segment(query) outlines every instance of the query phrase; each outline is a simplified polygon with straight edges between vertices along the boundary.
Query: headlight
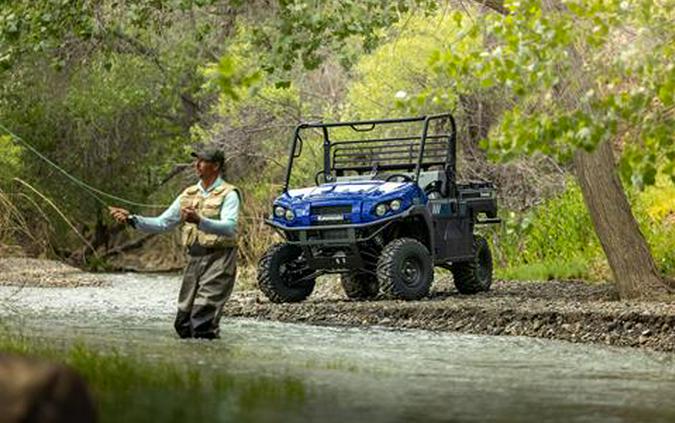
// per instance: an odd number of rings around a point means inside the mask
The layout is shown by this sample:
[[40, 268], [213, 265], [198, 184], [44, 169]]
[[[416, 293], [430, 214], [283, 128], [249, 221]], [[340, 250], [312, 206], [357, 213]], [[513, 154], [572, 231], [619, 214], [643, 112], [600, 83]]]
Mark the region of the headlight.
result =
[[389, 205], [390, 209], [395, 212], [396, 211], [398, 211], [401, 207], [401, 201], [397, 199], [392, 201], [391, 201]]
[[387, 209], [387, 207], [384, 203], [377, 205], [375, 209], [375, 214], [378, 216], [382, 216], [386, 213]]
[[284, 207], [280, 206], [276, 206], [274, 209], [274, 215], [279, 218], [283, 217], [285, 215], [286, 211], [286, 210]]
[[289, 221], [291, 221], [295, 219], [295, 213], [290, 209], [289, 209], [285, 211], [285, 218]]

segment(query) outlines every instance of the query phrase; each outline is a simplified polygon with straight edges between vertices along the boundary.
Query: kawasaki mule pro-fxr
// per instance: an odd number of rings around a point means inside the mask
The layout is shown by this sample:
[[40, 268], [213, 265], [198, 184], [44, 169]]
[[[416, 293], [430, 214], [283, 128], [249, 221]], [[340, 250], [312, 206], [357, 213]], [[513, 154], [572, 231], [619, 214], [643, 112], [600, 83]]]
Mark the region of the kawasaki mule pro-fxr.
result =
[[[488, 182], [456, 183], [456, 124], [450, 113], [422, 117], [334, 123], [305, 123], [296, 127], [293, 135], [283, 191], [273, 204], [270, 218], [265, 221], [284, 235], [285, 241], [272, 246], [260, 260], [258, 272], [259, 287], [272, 302], [300, 302], [312, 294], [317, 276], [329, 273], [339, 273], [346, 296], [353, 299], [368, 299], [378, 297], [413, 300], [428, 296], [436, 265], [451, 270], [456, 288], [465, 295], [489, 290], [492, 279], [492, 257], [486, 240], [474, 234], [475, 224], [499, 222], [494, 187]], [[313, 151], [316, 158], [308, 166], [316, 164], [315, 187], [289, 189], [295, 167], [307, 175], [308, 160], [300, 161], [304, 146], [311, 137], [322, 139]]]

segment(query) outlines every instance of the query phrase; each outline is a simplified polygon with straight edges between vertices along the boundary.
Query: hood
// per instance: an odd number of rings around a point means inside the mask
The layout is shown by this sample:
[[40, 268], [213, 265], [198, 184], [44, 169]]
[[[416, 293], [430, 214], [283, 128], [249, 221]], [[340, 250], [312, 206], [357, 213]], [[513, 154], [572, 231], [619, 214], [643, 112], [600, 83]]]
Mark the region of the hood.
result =
[[315, 187], [290, 190], [284, 195], [291, 201], [307, 201], [329, 199], [337, 200], [342, 199], [352, 199], [356, 197], [367, 198], [371, 198], [378, 197], [399, 191], [412, 184], [408, 182], [361, 181], [357, 182], [344, 182], [328, 183]]
[[383, 216], [374, 214], [375, 207], [380, 203], [393, 201], [395, 198], [401, 201], [401, 211], [408, 209], [412, 204], [420, 204], [420, 200], [424, 199], [424, 192], [413, 182], [387, 182], [375, 180], [373, 181], [356, 181], [328, 183], [315, 187], [296, 189], [285, 192], [275, 200], [274, 205], [293, 210], [294, 216], [290, 220], [282, 216], [271, 216], [274, 220], [287, 227], [320, 225], [323, 221], [317, 216], [322, 215], [334, 217], [341, 223], [362, 223], [374, 221], [395, 214], [391, 209]]

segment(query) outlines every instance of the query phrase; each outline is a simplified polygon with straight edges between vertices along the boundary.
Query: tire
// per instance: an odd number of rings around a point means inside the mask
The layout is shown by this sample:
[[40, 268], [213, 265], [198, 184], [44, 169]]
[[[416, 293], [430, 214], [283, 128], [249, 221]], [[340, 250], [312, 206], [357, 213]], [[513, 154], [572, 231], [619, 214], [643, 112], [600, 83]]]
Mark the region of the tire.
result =
[[310, 269], [304, 268], [299, 260], [303, 251], [298, 246], [282, 243], [271, 246], [259, 261], [257, 279], [260, 290], [274, 303], [286, 303], [303, 301], [312, 293], [316, 281], [314, 277], [300, 282], [293, 281], [313, 273]]
[[474, 236], [473, 247], [474, 257], [471, 261], [455, 263], [451, 266], [455, 287], [462, 294], [474, 294], [481, 292], [489, 291], [492, 281], [492, 273], [493, 269], [492, 256], [487, 241], [483, 238], [479, 236]]
[[428, 296], [433, 278], [433, 270], [432, 259], [426, 247], [417, 240], [409, 238], [401, 238], [393, 241], [386, 245], [379, 258], [377, 268], [377, 278], [382, 292], [387, 298], [409, 300], [417, 300]]
[[346, 295], [349, 299], [360, 300], [374, 299], [378, 295], [379, 287], [377, 276], [366, 272], [352, 271], [340, 275], [341, 284]]

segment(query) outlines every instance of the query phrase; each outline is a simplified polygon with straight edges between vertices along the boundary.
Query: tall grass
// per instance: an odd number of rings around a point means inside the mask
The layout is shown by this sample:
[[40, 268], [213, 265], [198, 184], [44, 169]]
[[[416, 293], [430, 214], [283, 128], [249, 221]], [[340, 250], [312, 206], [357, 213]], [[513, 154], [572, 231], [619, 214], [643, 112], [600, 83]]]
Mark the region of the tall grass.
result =
[[263, 222], [270, 216], [273, 199], [279, 194], [279, 186], [270, 182], [265, 184], [257, 184], [253, 183], [242, 186], [244, 193], [244, 203], [240, 213], [239, 229], [240, 233], [239, 240], [239, 250], [244, 266], [250, 266], [255, 264], [269, 246], [276, 242], [279, 242], [282, 238], [268, 226]]
[[[33, 223], [18, 206], [18, 195], [11, 195], [0, 188], [0, 247], [14, 246], [18, 241], [22, 240], [29, 243], [38, 250], [45, 251], [48, 247], [48, 238], [35, 235], [36, 231], [40, 226], [39, 222]], [[35, 204], [35, 210], [38, 211], [40, 218], [49, 221], [41, 208]], [[31, 197], [24, 196], [28, 201], [32, 201]], [[0, 248], [0, 253], [2, 252], [2, 248]]]

